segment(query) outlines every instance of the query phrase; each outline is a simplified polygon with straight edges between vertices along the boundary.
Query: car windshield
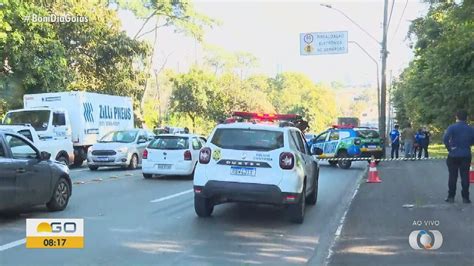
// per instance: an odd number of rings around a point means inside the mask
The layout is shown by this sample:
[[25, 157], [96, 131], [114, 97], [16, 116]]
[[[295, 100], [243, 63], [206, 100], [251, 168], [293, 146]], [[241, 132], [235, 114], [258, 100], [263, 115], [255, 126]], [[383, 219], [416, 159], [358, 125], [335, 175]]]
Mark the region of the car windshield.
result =
[[357, 137], [362, 138], [367, 138], [365, 139], [374, 138], [379, 138], [380, 136], [378, 132], [375, 130], [364, 129], [360, 130], [355, 130], [357, 135]]
[[34, 111], [25, 111], [11, 112], [6, 115], [4, 121], [5, 124], [13, 125], [14, 124], [30, 124], [37, 131], [43, 131], [47, 130], [49, 122], [51, 112], [48, 110], [36, 110]]
[[167, 150], [178, 150], [189, 149], [189, 140], [187, 137], [167, 136], [159, 136], [149, 144], [148, 148], [152, 149]]
[[264, 130], [244, 129], [217, 129], [212, 139], [211, 143], [221, 148], [228, 149], [241, 150], [245, 150], [268, 151], [284, 147], [284, 143], [283, 132], [277, 131]]
[[107, 134], [103, 137], [101, 138], [100, 143], [114, 142], [123, 143], [130, 143], [134, 142], [138, 133], [138, 131], [114, 131]]

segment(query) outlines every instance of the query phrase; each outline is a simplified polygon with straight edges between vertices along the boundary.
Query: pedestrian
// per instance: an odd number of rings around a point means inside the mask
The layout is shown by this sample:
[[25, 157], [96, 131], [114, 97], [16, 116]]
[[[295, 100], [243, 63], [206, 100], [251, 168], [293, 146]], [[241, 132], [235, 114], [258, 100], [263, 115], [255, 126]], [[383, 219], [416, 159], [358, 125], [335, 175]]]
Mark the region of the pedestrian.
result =
[[395, 125], [393, 130], [390, 132], [391, 146], [391, 158], [393, 159], [395, 154], [395, 156], [397, 159], [399, 156], [400, 138], [399, 125]]
[[412, 128], [410, 123], [408, 123], [407, 127], [402, 131], [401, 136], [404, 143], [404, 147], [405, 157], [406, 158], [412, 157], [414, 142], [415, 138], [414, 140], [415, 133], [413, 129]]
[[[423, 131], [424, 130], [420, 128], [415, 135], [415, 155], [417, 158], [421, 158], [422, 153], [426, 144], [426, 137]], [[425, 151], [425, 158], [427, 154], [425, 149]]]
[[471, 203], [469, 196], [469, 175], [471, 160], [472, 160], [471, 147], [474, 143], [474, 129], [467, 124], [467, 113], [465, 110], [461, 110], [456, 113], [456, 122], [448, 127], [443, 137], [443, 141], [448, 151], [447, 165], [449, 173], [449, 179], [448, 186], [449, 190], [447, 199], [445, 201], [453, 204], [456, 192], [456, 186], [458, 175], [458, 171], [461, 178], [462, 192], [461, 192], [464, 203]]

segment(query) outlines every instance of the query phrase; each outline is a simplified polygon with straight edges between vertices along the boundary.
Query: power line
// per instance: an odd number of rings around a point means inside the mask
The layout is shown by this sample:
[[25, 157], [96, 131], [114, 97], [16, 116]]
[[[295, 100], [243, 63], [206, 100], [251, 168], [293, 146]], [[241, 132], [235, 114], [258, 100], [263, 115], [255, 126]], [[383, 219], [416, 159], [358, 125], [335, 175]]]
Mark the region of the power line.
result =
[[396, 29], [394, 33], [394, 37], [396, 35], [399, 29], [399, 27], [401, 23], [403, 17], [407, 7], [409, 0], [406, 0], [405, 5], [403, 9], [402, 13], [398, 22]]

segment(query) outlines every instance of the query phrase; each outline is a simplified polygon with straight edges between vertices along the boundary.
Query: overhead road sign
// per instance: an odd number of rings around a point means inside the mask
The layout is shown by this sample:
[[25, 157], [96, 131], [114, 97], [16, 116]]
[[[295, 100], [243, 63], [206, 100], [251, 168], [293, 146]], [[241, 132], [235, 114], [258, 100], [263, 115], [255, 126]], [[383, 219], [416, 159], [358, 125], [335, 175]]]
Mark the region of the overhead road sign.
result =
[[348, 53], [348, 31], [337, 31], [335, 32], [320, 32], [304, 33], [300, 33], [300, 55], [314, 55], [337, 54], [343, 54]]

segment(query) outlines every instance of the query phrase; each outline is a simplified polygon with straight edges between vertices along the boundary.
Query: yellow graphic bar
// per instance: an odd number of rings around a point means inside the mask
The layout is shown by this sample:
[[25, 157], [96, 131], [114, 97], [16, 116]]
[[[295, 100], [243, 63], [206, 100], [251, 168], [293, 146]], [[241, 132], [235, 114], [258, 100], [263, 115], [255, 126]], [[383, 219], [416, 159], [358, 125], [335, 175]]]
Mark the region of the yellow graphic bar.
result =
[[84, 237], [79, 236], [73, 237], [26, 237], [26, 248], [44, 248], [53, 249], [80, 248], [84, 248]]

